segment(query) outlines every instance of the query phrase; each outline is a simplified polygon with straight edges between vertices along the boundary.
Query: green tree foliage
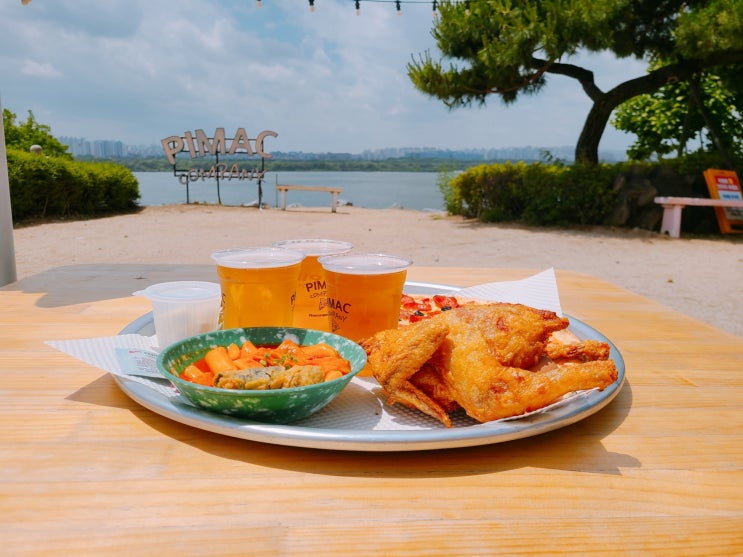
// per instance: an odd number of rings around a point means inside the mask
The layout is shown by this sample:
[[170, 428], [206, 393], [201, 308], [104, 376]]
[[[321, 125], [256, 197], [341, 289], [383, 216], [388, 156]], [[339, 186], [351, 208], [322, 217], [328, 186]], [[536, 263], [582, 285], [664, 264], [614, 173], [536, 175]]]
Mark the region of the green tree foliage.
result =
[[[562, 75], [575, 79], [592, 102], [576, 147], [576, 161], [593, 164], [598, 163], [598, 146], [612, 112], [623, 103], [639, 95], [651, 94], [670, 82], [684, 82], [708, 68], [724, 68], [743, 62], [743, 1], [737, 0], [538, 0], [529, 3], [512, 0], [490, 0], [459, 2], [444, 0], [440, 5], [440, 16], [431, 31], [447, 65], [425, 52], [408, 64], [408, 76], [419, 90], [442, 101], [451, 108], [485, 103], [489, 96], [494, 95], [511, 104], [522, 94], [534, 94], [544, 89], [549, 75]], [[600, 90], [590, 69], [561, 61], [582, 51], [609, 52], [620, 58], [633, 57], [668, 61], [643, 76], [631, 78], [607, 91]]]
[[661, 159], [666, 155], [683, 156], [692, 153], [715, 150], [726, 159], [727, 166], [734, 167], [736, 160], [743, 160], [743, 76], [743, 64], [715, 71], [704, 72], [688, 81], [669, 84], [650, 94], [638, 96], [626, 102], [617, 109], [612, 124], [618, 129], [635, 134], [637, 138], [627, 152], [631, 159], [638, 160]]
[[44, 155], [61, 157], [72, 160], [72, 155], [67, 152], [68, 146], [63, 144], [51, 134], [50, 126], [36, 122], [33, 112], [29, 110], [27, 119], [23, 122], [16, 123], [16, 115], [7, 109], [3, 109], [3, 123], [6, 147], [28, 151], [32, 145], [41, 145]]

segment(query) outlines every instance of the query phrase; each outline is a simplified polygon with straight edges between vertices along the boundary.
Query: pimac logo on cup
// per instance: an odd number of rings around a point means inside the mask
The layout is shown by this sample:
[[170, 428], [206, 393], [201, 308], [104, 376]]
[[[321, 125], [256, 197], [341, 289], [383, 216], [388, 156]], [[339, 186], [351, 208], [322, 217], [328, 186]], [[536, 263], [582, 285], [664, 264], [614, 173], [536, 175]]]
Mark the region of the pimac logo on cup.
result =
[[351, 309], [351, 304], [341, 302], [340, 300], [328, 299], [328, 302], [330, 322], [332, 332], [336, 332], [341, 329], [349, 316]]
[[326, 282], [323, 280], [313, 280], [315, 281], [305, 282], [304, 287], [307, 293], [310, 293], [314, 291], [320, 291], [324, 292], [326, 289]]
[[352, 305], [349, 303], [343, 303], [342, 301], [333, 299], [328, 297], [328, 305], [333, 312], [340, 312], [346, 314], [350, 313]]

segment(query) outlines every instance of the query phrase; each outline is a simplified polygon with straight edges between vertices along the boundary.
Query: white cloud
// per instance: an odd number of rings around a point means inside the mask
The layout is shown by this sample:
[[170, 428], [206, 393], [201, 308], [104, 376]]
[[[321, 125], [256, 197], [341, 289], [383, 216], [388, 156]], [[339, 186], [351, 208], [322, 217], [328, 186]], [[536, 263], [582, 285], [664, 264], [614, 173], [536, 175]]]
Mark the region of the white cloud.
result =
[[[405, 70], [412, 57], [434, 48], [430, 5], [407, 4], [401, 18], [395, 15], [394, 4], [365, 2], [359, 17], [348, 0], [323, 0], [312, 14], [304, 1], [272, 0], [258, 10], [253, 0], [183, 0], [165, 3], [142, 0], [54, 0], [21, 6], [20, 2], [0, 3], [0, 90], [3, 106], [21, 114], [32, 109], [38, 120], [51, 126], [56, 135], [82, 136], [92, 139], [119, 139], [128, 143], [157, 143], [162, 138], [188, 130], [244, 127], [250, 135], [269, 128], [279, 133], [274, 150], [335, 151], [355, 152], [384, 147], [423, 146], [453, 148], [574, 145], [590, 104], [579, 86], [566, 78], [552, 78], [543, 92], [506, 107], [495, 97], [485, 106], [449, 111], [443, 104], [415, 90]], [[601, 55], [581, 58], [595, 73], [603, 89], [643, 72], [645, 66]], [[627, 138], [608, 129], [601, 147], [621, 148], [628, 143]], [[54, 78], [54, 88], [40, 86], [41, 78]]]
[[50, 78], [59, 78], [63, 77], [63, 73], [54, 68], [51, 63], [40, 63], [30, 60], [24, 60], [22, 64], [21, 71], [22, 75]]

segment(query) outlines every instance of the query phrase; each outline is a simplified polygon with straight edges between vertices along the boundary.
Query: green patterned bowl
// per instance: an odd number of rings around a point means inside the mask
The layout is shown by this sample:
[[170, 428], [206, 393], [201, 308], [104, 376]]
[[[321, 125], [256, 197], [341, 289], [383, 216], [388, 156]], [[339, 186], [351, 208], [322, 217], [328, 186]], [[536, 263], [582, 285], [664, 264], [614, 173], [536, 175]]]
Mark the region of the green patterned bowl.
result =
[[[180, 392], [194, 404], [207, 410], [269, 423], [289, 423], [308, 417], [322, 408], [335, 398], [351, 380], [366, 365], [366, 353], [357, 343], [335, 334], [306, 329], [282, 327], [256, 327], [229, 329], [204, 333], [181, 340], [167, 347], [158, 354], [157, 367], [164, 377], [171, 381]], [[287, 336], [302, 346], [325, 342], [337, 350], [351, 365], [351, 372], [341, 378], [308, 386], [269, 390], [234, 390], [200, 385], [182, 379], [178, 376], [186, 366], [202, 358], [211, 348], [235, 343], [241, 345], [248, 339], [256, 345], [279, 345]]]

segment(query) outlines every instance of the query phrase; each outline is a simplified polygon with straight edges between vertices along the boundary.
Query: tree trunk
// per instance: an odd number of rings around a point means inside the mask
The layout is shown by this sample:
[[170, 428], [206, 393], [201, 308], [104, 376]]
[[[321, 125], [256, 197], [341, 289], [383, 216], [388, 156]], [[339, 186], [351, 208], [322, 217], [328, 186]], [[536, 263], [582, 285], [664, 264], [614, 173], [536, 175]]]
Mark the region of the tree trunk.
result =
[[609, 120], [611, 113], [618, 104], [612, 104], [602, 101], [595, 102], [588, 114], [576, 145], [575, 158], [575, 162], [585, 164], [594, 165], [599, 162], [599, 144]]

